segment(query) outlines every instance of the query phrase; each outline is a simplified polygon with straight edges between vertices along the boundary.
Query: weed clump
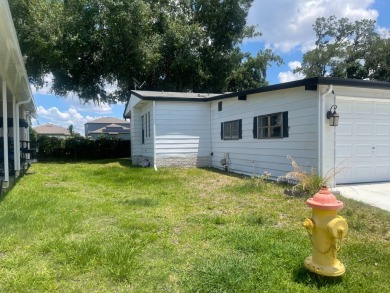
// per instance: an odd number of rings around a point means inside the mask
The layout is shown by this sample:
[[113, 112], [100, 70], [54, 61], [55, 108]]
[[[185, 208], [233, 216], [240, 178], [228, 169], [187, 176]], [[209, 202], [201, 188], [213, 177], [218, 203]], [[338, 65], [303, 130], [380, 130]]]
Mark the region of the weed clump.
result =
[[320, 188], [327, 185], [330, 180], [333, 176], [333, 172], [323, 177], [317, 173], [315, 168], [311, 167], [309, 172], [303, 167], [298, 164], [290, 155], [286, 157], [291, 160], [291, 163], [293, 167], [293, 171], [289, 172], [284, 176], [278, 177], [277, 182], [282, 183], [286, 182], [293, 185], [292, 189], [286, 191], [286, 193], [291, 195], [298, 196], [308, 197], [313, 195], [318, 192]]

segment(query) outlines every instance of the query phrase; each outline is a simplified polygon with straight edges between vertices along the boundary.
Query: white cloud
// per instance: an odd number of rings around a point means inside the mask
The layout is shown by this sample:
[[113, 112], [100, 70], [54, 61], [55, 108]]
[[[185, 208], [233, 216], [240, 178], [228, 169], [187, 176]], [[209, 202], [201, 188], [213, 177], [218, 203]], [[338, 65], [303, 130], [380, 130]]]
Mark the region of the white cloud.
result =
[[[80, 100], [76, 93], [72, 93], [65, 97], [54, 96], [50, 89], [52, 85], [52, 80], [53, 76], [49, 74], [44, 77], [44, 87], [38, 89], [32, 86], [33, 94], [44, 96], [44, 98], [40, 97], [41, 104], [37, 106], [37, 112], [38, 120], [33, 121], [33, 125], [37, 125], [39, 121], [42, 124], [50, 122], [66, 128], [72, 124], [76, 132], [84, 136], [84, 124], [90, 121], [106, 116], [118, 116], [118, 108], [121, 108], [122, 104], [112, 105], [105, 103], [96, 104], [92, 101], [86, 102]], [[106, 87], [107, 92], [113, 92], [116, 88], [116, 84], [108, 84], [107, 82]]]
[[34, 94], [51, 95], [52, 94], [51, 89], [53, 82], [53, 75], [51, 74], [46, 74], [44, 77], [44, 83], [43, 87], [39, 87], [39, 88], [33, 85], [31, 85], [31, 89], [34, 96]]
[[290, 70], [286, 72], [281, 72], [278, 74], [279, 82], [282, 83], [291, 81], [298, 80], [305, 78], [305, 77], [306, 76], [301, 73], [294, 73], [293, 70], [301, 66], [301, 63], [298, 61], [295, 61], [287, 63], [290, 69]]
[[[248, 16], [248, 24], [258, 26], [258, 30], [262, 32], [260, 40], [265, 42], [267, 47], [271, 47], [284, 52], [288, 52], [297, 47], [304, 52], [313, 46], [315, 39], [315, 34], [312, 27], [317, 17], [327, 17], [334, 15], [339, 18], [346, 17], [352, 21], [363, 19], [372, 19], [376, 20], [379, 12], [369, 7], [376, 1], [374, 0], [275, 0], [271, 1], [255, 0]], [[256, 42], [260, 39], [254, 39]]]
[[[94, 104], [92, 101], [86, 102], [80, 100], [76, 93], [71, 93], [65, 97], [57, 97], [63, 101], [71, 107], [75, 107], [78, 111], [83, 112], [93, 112], [101, 114], [108, 114], [112, 113], [112, 108], [109, 104], [105, 103]], [[36, 94], [52, 96], [50, 98], [56, 97], [52, 93], [51, 89], [53, 82], [53, 74], [48, 74], [44, 76], [44, 86], [41, 88], [36, 88], [35, 86], [31, 86], [33, 95]], [[106, 91], [111, 94], [117, 88], [116, 83], [110, 84], [106, 82]]]
[[94, 104], [94, 103], [90, 101], [86, 103], [82, 101], [76, 96], [67, 96], [69, 97], [61, 98], [65, 103], [81, 112], [92, 112], [100, 114], [108, 114], [112, 113], [112, 106], [106, 103]]
[[63, 127], [68, 128], [71, 124], [74, 126], [75, 132], [79, 133], [84, 136], [84, 124], [89, 121], [102, 117], [98, 116], [93, 117], [89, 115], [83, 116], [76, 108], [72, 107], [65, 111], [61, 111], [56, 107], [52, 107], [47, 109], [42, 106], [37, 106], [38, 121], [32, 122], [36, 126], [40, 118], [42, 118], [50, 122]]
[[390, 38], [390, 29], [385, 27], [378, 27], [378, 29], [377, 30], [380, 35], [384, 38]]

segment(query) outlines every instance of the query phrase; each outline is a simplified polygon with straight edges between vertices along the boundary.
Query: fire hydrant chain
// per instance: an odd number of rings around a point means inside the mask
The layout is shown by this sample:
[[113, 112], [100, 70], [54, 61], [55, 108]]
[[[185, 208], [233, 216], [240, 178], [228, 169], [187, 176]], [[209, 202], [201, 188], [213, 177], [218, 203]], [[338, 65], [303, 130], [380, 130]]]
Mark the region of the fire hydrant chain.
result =
[[[338, 236], [335, 240], [335, 251], [337, 252], [341, 251], [342, 245], [342, 239], [345, 232], [344, 228], [343, 230], [339, 230], [338, 232]], [[336, 258], [336, 253], [334, 257]]]

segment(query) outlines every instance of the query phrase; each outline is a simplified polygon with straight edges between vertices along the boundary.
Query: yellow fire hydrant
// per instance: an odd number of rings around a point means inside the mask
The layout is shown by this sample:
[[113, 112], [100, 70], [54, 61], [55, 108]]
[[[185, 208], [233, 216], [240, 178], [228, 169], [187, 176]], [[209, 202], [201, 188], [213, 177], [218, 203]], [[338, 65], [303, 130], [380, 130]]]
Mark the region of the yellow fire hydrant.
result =
[[307, 200], [307, 205], [312, 208], [312, 218], [306, 218], [303, 223], [303, 225], [307, 230], [312, 243], [312, 255], [307, 258], [304, 263], [306, 268], [311, 271], [320, 275], [333, 277], [343, 275], [345, 271], [345, 267], [337, 258], [337, 253], [340, 249], [342, 240], [348, 232], [348, 225], [346, 221], [343, 217], [337, 215], [337, 211], [343, 209], [343, 202], [340, 201], [324, 186], [314, 197]]

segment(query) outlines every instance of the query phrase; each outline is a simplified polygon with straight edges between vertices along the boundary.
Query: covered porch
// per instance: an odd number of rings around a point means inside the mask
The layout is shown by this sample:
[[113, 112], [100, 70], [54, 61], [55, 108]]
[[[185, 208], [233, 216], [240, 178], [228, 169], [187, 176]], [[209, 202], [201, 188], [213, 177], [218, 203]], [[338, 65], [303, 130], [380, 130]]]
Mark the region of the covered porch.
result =
[[[24, 173], [23, 171], [34, 161], [34, 150], [30, 149], [29, 144], [29, 129], [31, 122], [31, 118], [36, 114], [36, 108], [33, 99], [27, 74], [17, 38], [8, 4], [6, 0], [0, 0], [0, 178], [2, 188], [8, 188], [11, 182]], [[11, 181], [10, 176], [14, 177]]]

